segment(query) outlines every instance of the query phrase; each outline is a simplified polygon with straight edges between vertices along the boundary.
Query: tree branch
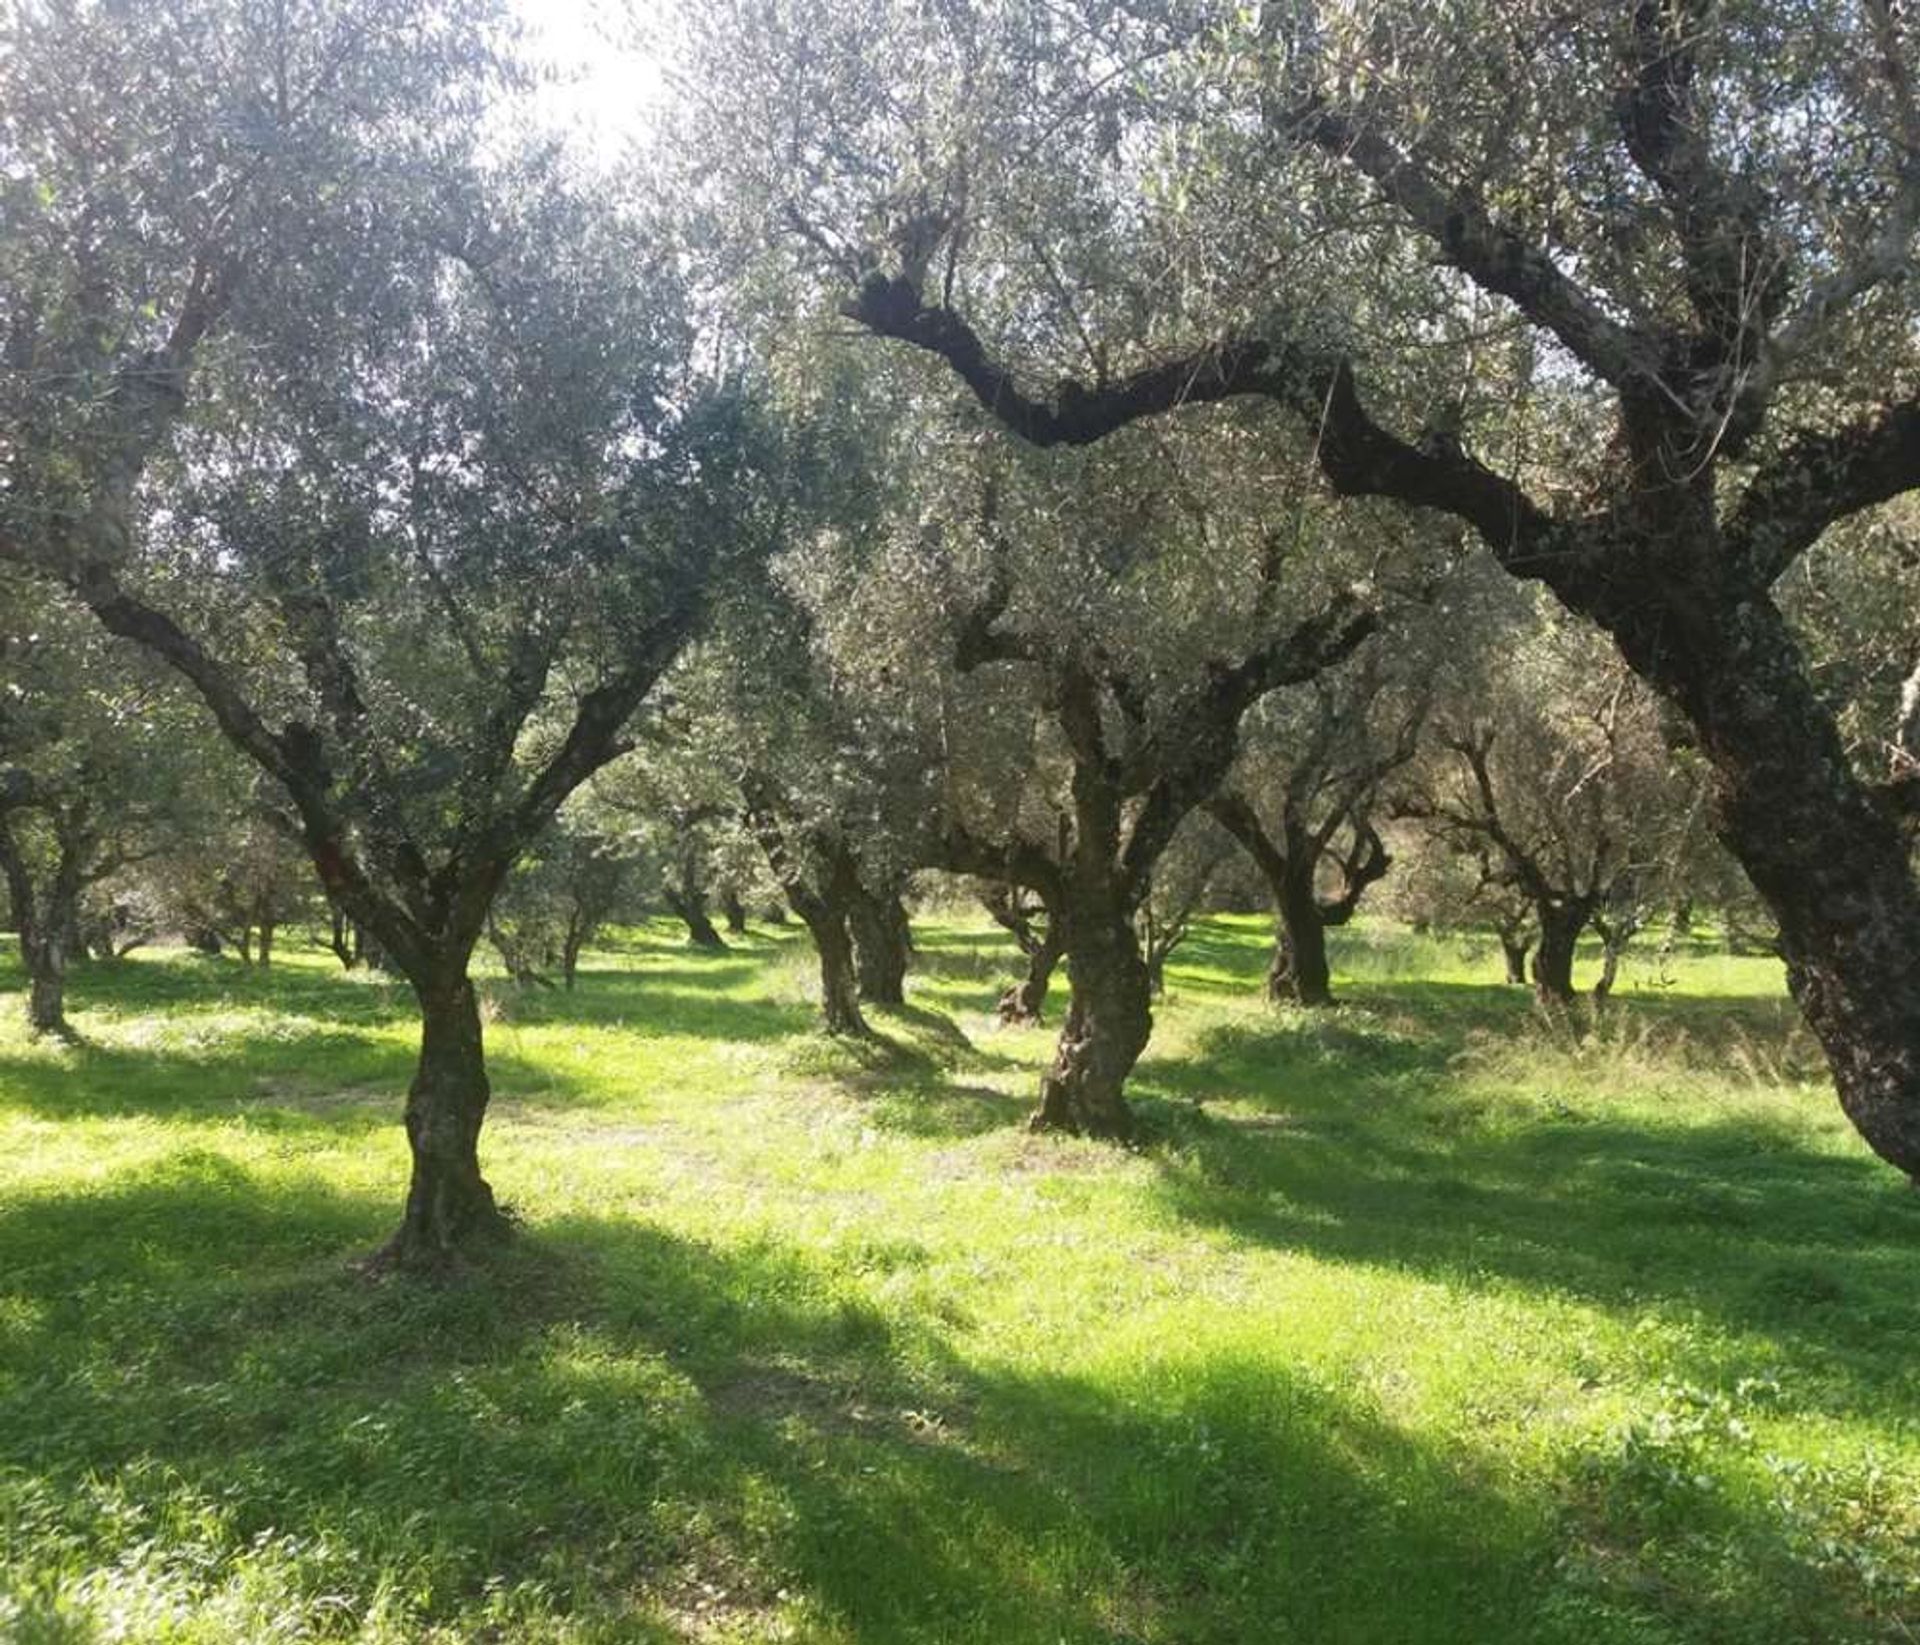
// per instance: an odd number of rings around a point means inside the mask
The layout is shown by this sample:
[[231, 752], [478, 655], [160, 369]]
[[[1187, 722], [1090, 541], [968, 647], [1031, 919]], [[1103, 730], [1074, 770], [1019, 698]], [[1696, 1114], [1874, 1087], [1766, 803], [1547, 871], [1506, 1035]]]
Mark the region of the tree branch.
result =
[[1724, 525], [1723, 534], [1732, 563], [1755, 587], [1768, 588], [1831, 525], [1854, 513], [1920, 487], [1920, 398], [1888, 408], [1839, 430], [1803, 433], [1789, 442], [1750, 483]]
[[978, 334], [951, 308], [926, 306], [911, 281], [871, 275], [843, 311], [876, 335], [902, 341], [944, 360], [992, 415], [1023, 440], [1042, 447], [1091, 444], [1132, 423], [1182, 407], [1248, 396], [1278, 401], [1303, 422], [1315, 439], [1317, 460], [1329, 484], [1342, 496], [1381, 496], [1446, 512], [1472, 525], [1510, 572], [1551, 582], [1579, 575], [1591, 546], [1579, 532], [1552, 519], [1517, 484], [1489, 470], [1451, 441], [1438, 437], [1412, 445], [1391, 434], [1364, 410], [1347, 361], [1253, 338], [1228, 339], [1184, 357], [1091, 388], [1069, 380], [1047, 401], [1024, 394], [1006, 368], [990, 358]]
[[1442, 183], [1366, 123], [1315, 103], [1299, 111], [1289, 124], [1293, 134], [1359, 169], [1420, 231], [1437, 244], [1448, 262], [1484, 289], [1512, 301], [1528, 319], [1548, 330], [1579, 360], [1604, 381], [1615, 385], [1656, 372], [1657, 356], [1633, 331], [1610, 318], [1596, 300], [1560, 269], [1549, 254], [1494, 217], [1472, 191]]

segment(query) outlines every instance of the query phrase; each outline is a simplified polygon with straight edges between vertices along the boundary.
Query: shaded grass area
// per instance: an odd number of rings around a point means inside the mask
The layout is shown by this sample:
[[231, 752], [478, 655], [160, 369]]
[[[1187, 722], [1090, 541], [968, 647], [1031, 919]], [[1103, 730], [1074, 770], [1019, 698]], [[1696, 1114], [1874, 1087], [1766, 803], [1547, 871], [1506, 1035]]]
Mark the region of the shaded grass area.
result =
[[77, 1047], [0, 1040], [0, 1635], [36, 1640], [1647, 1641], [1904, 1640], [1920, 1632], [1920, 1202], [1853, 1142], [1777, 996], [1777, 966], [1697, 953], [1599, 1019], [1548, 1022], [1461, 948], [1366, 927], [1335, 950], [1346, 1005], [1331, 1013], [1273, 1012], [1256, 1003], [1265, 922], [1212, 921], [1182, 950], [1136, 1090], [1151, 1142], [1135, 1154], [1028, 1135], [1021, 1126], [1049, 1034], [988, 1029], [1011, 953], [984, 930], [926, 927], [909, 1006], [876, 1013], [873, 1043], [835, 1044], [812, 1034], [805, 952], [771, 935], [709, 957], [649, 928], [594, 956], [574, 995], [489, 988], [497, 1104], [486, 1161], [528, 1233], [495, 1266], [442, 1288], [358, 1280], [348, 1266], [395, 1217], [405, 1155], [393, 1121], [412, 1055], [405, 993], [294, 956], [271, 976], [166, 955], [76, 975]]

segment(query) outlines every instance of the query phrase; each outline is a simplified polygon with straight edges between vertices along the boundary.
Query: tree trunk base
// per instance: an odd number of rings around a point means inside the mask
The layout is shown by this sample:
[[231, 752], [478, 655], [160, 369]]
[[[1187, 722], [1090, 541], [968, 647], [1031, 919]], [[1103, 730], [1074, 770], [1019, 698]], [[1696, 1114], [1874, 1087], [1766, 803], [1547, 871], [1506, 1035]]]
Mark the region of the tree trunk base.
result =
[[1043, 1079], [1039, 1105], [1028, 1118], [1027, 1129], [1036, 1134], [1054, 1133], [1122, 1143], [1132, 1142], [1137, 1134], [1134, 1117], [1124, 1098], [1116, 1093], [1112, 1101], [1088, 1101], [1089, 1094], [1072, 1078], [1050, 1073]]
[[444, 1277], [463, 1269], [470, 1261], [504, 1245], [515, 1234], [514, 1220], [499, 1207], [488, 1184], [475, 1171], [469, 1180], [456, 1186], [450, 1179], [436, 1192], [421, 1193], [417, 1182], [402, 1222], [388, 1241], [361, 1263], [361, 1271], [371, 1277], [400, 1273], [425, 1277]]

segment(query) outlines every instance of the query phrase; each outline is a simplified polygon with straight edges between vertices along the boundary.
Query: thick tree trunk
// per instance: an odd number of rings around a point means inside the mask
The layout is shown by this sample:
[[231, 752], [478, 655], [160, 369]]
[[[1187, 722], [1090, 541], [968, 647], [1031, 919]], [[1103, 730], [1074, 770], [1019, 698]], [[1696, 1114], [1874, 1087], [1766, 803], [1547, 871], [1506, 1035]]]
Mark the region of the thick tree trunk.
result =
[[1271, 886], [1281, 927], [1267, 978], [1268, 999], [1275, 1002], [1290, 1002], [1315, 1008], [1332, 1004], [1331, 981], [1324, 922], [1309, 869], [1304, 875], [1292, 868], [1294, 858], [1289, 855], [1289, 871], [1281, 883]]
[[1533, 973], [1536, 996], [1542, 1004], [1558, 1006], [1570, 1003], [1574, 997], [1572, 973], [1577, 941], [1588, 922], [1589, 910], [1584, 902], [1542, 902], [1537, 909], [1540, 931], [1539, 945], [1533, 960]]
[[895, 1005], [904, 1004], [904, 981], [909, 961], [908, 923], [905, 909], [898, 896], [890, 892], [876, 893], [862, 888], [849, 905], [849, 923], [855, 947], [859, 998], [870, 1003]]
[[1524, 934], [1517, 937], [1510, 937], [1502, 934], [1500, 940], [1505, 967], [1505, 980], [1508, 984], [1524, 986], [1528, 982], [1527, 959], [1532, 947], [1532, 939]]
[[748, 933], [748, 920], [746, 908], [737, 891], [729, 890], [723, 895], [722, 906], [729, 934], [737, 937]]
[[1613, 629], [1629, 661], [1685, 711], [1714, 772], [1713, 825], [1777, 920], [1789, 989], [1827, 1055], [1843, 1109], [1872, 1149], [1920, 1182], [1920, 899], [1899, 817], [1854, 774], [1829, 711], [1817, 698], [1792, 633], [1770, 598], [1756, 594], [1726, 612], [1675, 624], [1622, 621]]
[[1130, 919], [1116, 907], [1067, 913], [1067, 966], [1073, 993], [1053, 1063], [1043, 1079], [1040, 1104], [1029, 1124], [1036, 1130], [1057, 1130], [1106, 1139], [1127, 1140], [1134, 1134], [1134, 1118], [1124, 1096], [1124, 1084], [1148, 1042], [1152, 1026], [1150, 977]]
[[414, 983], [422, 1015], [422, 1039], [417, 1069], [409, 1091], [405, 1118], [412, 1159], [412, 1172], [402, 1225], [376, 1259], [377, 1265], [438, 1270], [484, 1244], [498, 1241], [510, 1228], [479, 1168], [477, 1145], [490, 1095], [477, 997], [461, 966], [452, 976]]

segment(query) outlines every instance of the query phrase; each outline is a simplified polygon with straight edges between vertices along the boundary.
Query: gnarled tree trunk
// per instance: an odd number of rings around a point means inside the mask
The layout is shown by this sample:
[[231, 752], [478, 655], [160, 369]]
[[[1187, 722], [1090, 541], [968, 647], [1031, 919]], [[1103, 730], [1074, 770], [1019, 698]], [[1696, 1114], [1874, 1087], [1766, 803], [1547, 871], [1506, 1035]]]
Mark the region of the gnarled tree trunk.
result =
[[1037, 1024], [1041, 1021], [1052, 978], [1064, 953], [1064, 947], [1057, 929], [1057, 921], [1051, 921], [1026, 952], [1027, 968], [1025, 975], [1001, 993], [996, 1007], [1000, 1022], [1008, 1026]]
[[818, 957], [824, 1026], [830, 1035], [866, 1036], [870, 1031], [860, 1007], [861, 996], [853, 942], [845, 910], [822, 898], [795, 899], [794, 904], [813, 940]]
[[665, 900], [669, 908], [687, 927], [689, 945], [712, 951], [726, 951], [727, 945], [713, 923], [706, 907], [704, 895], [696, 888], [683, 888], [667, 893]]
[[1065, 953], [1064, 936], [1057, 912], [1044, 891], [1035, 890], [1039, 907], [1024, 903], [1020, 887], [1002, 883], [981, 891], [981, 904], [998, 924], [1012, 936], [1028, 963], [1024, 977], [1001, 992], [995, 1007], [1000, 1020], [1005, 1027], [1039, 1023], [1053, 975]]
[[502, 1238], [510, 1228], [479, 1168], [477, 1144], [490, 1097], [478, 1000], [463, 965], [448, 965], [443, 972], [414, 981], [423, 1020], [419, 1061], [408, 1093], [405, 1120], [413, 1164], [402, 1225], [375, 1260], [376, 1265], [432, 1269], [446, 1266], [476, 1246]]
[[1134, 1135], [1134, 1118], [1124, 1096], [1124, 1085], [1148, 1042], [1152, 1027], [1150, 978], [1130, 918], [1117, 904], [1067, 910], [1067, 966], [1073, 994], [1051, 1068], [1043, 1078], [1040, 1105], [1029, 1123], [1034, 1128], [1125, 1141]]
[[1728, 610], [1685, 621], [1670, 610], [1664, 634], [1657, 621], [1620, 621], [1614, 631], [1629, 661], [1684, 710], [1713, 771], [1712, 824], [1778, 922], [1789, 989], [1827, 1055], [1843, 1110], [1873, 1151], [1920, 1183], [1920, 898], [1900, 817], [1855, 775], [1828, 709], [1817, 698], [1797, 643], [1770, 597], [1755, 593]]

